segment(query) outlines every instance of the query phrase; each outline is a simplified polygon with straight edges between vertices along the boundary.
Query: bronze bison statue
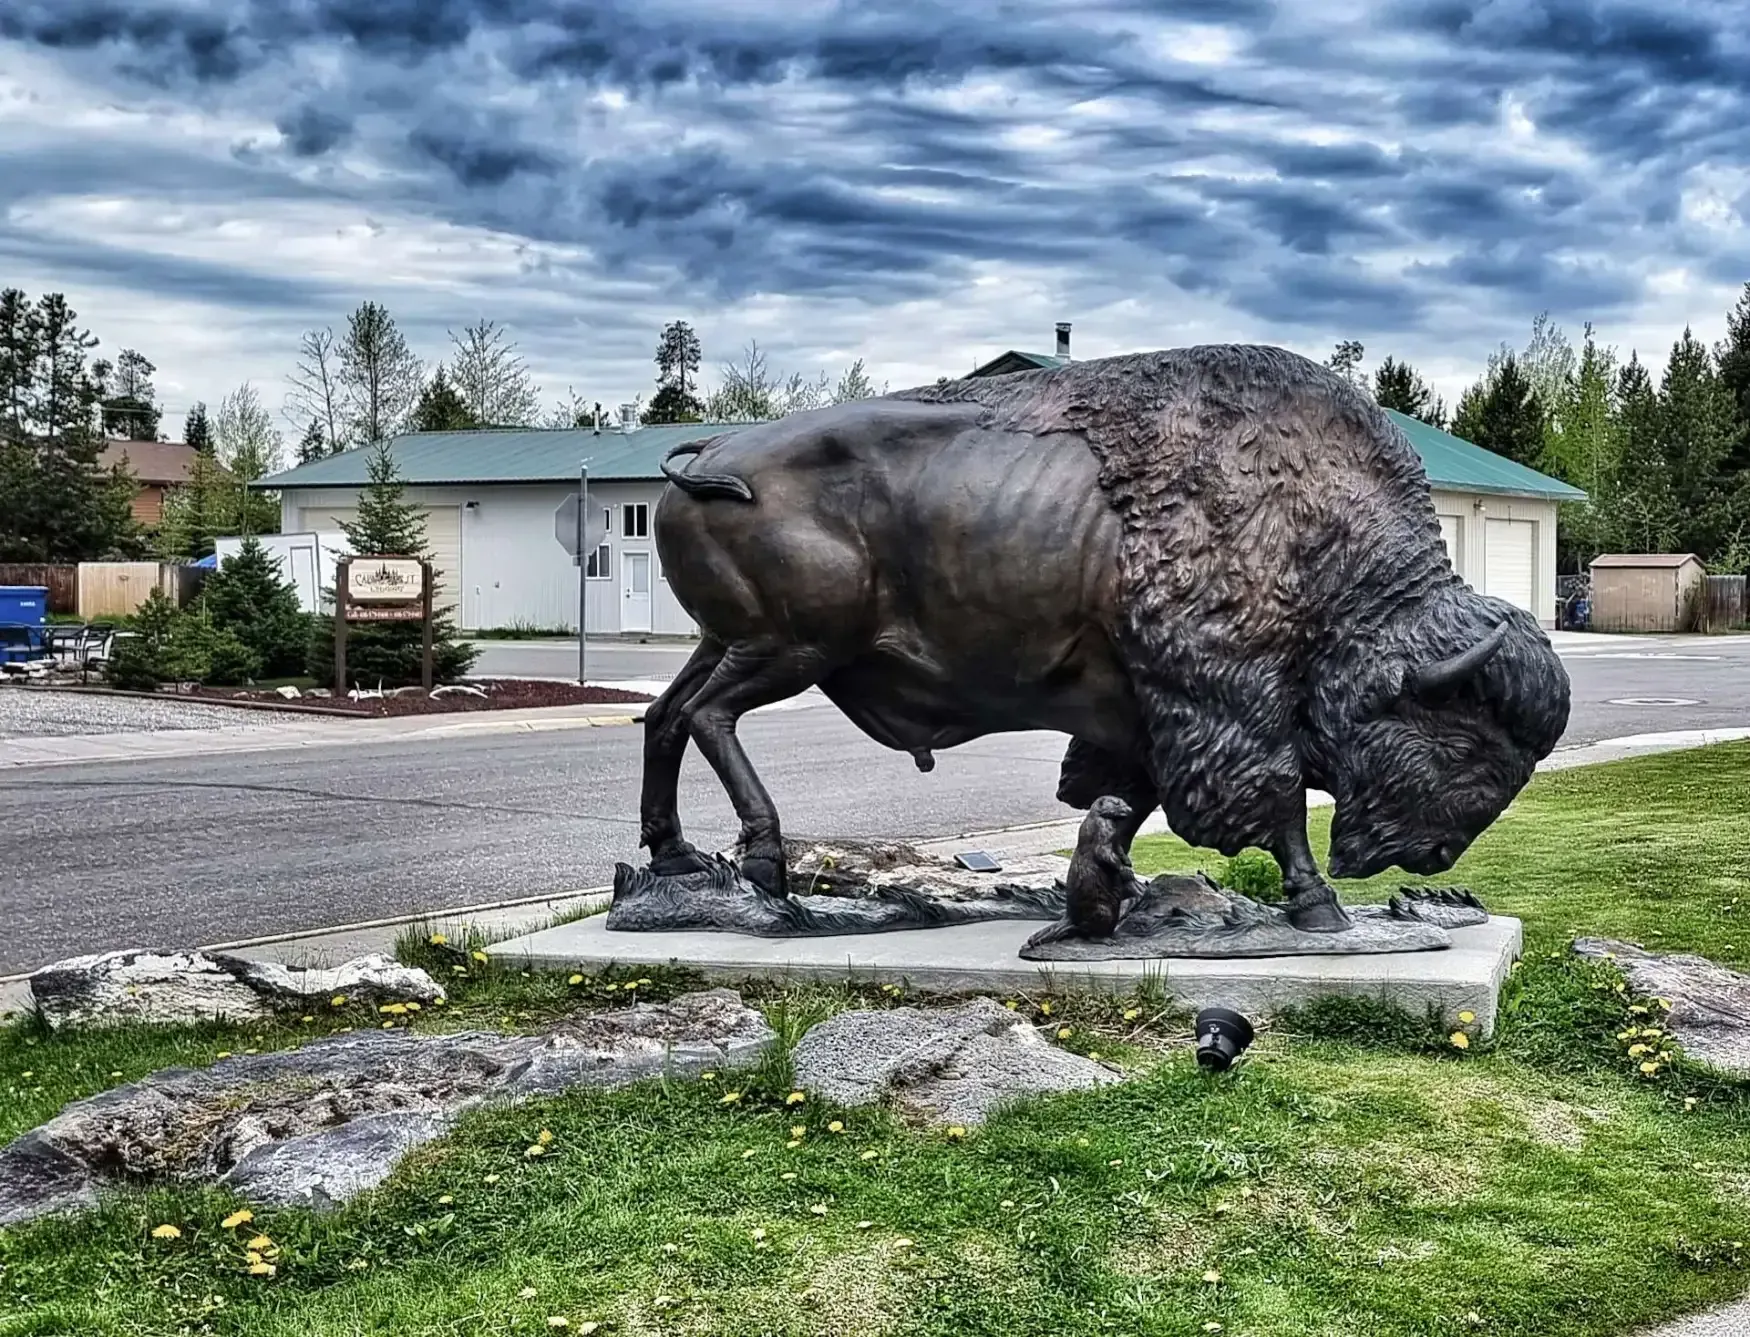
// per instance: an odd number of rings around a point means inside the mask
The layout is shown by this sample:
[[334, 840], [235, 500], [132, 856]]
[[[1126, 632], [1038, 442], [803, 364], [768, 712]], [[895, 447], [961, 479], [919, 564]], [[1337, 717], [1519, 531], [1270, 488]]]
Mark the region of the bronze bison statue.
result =
[[[780, 896], [788, 889], [778, 813], [735, 735], [739, 716], [817, 685], [867, 735], [931, 768], [933, 751], [999, 731], [1049, 729], [1071, 736], [1057, 796], [1079, 809], [1116, 796], [1131, 809], [1123, 847], [1157, 805], [1184, 840], [1230, 853], [1261, 845], [1281, 864], [1291, 923], [1307, 931], [1340, 931], [1349, 921], [1308, 847], [1305, 791], [1320, 787], [1336, 798], [1329, 864], [1334, 877], [1365, 877], [1394, 865], [1422, 874], [1444, 871], [1503, 810], [1564, 732], [1569, 682], [1546, 636], [1529, 613], [1471, 590], [1449, 564], [1418, 455], [1372, 399], [1315, 363], [1275, 347], [1207, 346], [1076, 363], [1060, 369], [952, 382], [748, 426], [671, 453], [655, 534], [669, 586], [702, 630], [699, 649], [647, 714], [640, 837], [657, 872], [696, 872], [705, 861], [684, 839], [677, 811], [677, 776], [690, 737], [725, 784], [741, 823], [738, 864], [747, 881]], [[1110, 932], [1118, 906], [1072, 895], [1070, 921], [1089, 937]]]

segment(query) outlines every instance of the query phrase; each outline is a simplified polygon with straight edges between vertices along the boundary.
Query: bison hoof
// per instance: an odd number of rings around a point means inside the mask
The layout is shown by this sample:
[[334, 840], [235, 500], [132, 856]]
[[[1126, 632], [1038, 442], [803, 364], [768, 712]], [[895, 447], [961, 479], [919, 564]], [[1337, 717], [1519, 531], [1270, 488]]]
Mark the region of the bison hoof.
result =
[[655, 875], [669, 877], [680, 876], [707, 871], [712, 865], [711, 859], [684, 840], [676, 839], [665, 842], [651, 852], [650, 869]]
[[768, 895], [780, 897], [787, 895], [787, 871], [781, 859], [758, 856], [745, 856], [739, 863], [740, 874], [743, 879]]
[[1287, 909], [1287, 916], [1294, 928], [1302, 932], [1319, 933], [1334, 933], [1343, 931], [1351, 926], [1351, 920], [1341, 905], [1333, 897], [1327, 897], [1301, 904], [1290, 903]]

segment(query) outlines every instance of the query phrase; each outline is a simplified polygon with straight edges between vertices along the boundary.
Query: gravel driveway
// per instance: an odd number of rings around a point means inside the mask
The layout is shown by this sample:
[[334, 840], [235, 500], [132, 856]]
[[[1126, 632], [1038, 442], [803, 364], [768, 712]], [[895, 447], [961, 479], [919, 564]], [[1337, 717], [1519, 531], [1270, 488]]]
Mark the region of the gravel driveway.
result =
[[98, 734], [217, 728], [238, 729], [265, 729], [271, 724], [255, 712], [176, 701], [90, 695], [17, 687], [0, 687], [0, 739], [55, 737]]

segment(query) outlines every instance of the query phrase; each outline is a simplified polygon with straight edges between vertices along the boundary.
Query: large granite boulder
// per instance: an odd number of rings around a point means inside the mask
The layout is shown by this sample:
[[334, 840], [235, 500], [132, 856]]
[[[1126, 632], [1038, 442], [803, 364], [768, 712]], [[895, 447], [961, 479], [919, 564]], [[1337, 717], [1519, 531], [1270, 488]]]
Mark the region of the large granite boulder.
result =
[[668, 1003], [576, 1018], [543, 1035], [519, 1036], [474, 1032], [425, 1036], [401, 1030], [334, 1036], [294, 1050], [224, 1059], [205, 1069], [169, 1069], [70, 1105], [54, 1119], [0, 1149], [0, 1226], [92, 1203], [102, 1188], [119, 1183], [224, 1183], [261, 1203], [323, 1208], [344, 1200], [385, 1180], [403, 1153], [441, 1135], [459, 1114], [490, 1101], [512, 1102], [581, 1087], [612, 1087], [659, 1075], [690, 1075], [706, 1068], [746, 1064], [764, 1052], [776, 1038], [761, 1016], [732, 991], [719, 989], [685, 995]]
[[1652, 953], [1630, 943], [1600, 938], [1580, 938], [1573, 943], [1574, 953], [1588, 958], [1612, 960], [1637, 995], [1664, 999], [1672, 1005], [1664, 1026], [1679, 1041], [1686, 1055], [1734, 1076], [1750, 1078], [1750, 977], [1697, 955]]
[[981, 1123], [999, 1106], [1023, 1098], [1056, 1092], [1090, 1089], [1118, 1079], [1108, 1068], [1049, 1043], [1024, 1019], [988, 998], [979, 998], [951, 1008], [937, 1010], [901, 1009], [844, 1012], [810, 1029], [792, 1053], [796, 1084], [846, 1107], [886, 1102], [903, 1114], [934, 1124], [969, 1126]]
[[243, 1022], [265, 1019], [275, 1011], [327, 1002], [338, 995], [362, 1003], [432, 1003], [443, 996], [442, 987], [421, 969], [405, 966], [382, 954], [367, 954], [333, 969], [291, 968], [275, 962], [257, 962], [227, 955], [190, 949], [164, 951], [128, 950], [70, 958], [42, 968], [28, 978], [34, 1004], [52, 1028], [127, 1023], [194, 1023], [216, 1020]]

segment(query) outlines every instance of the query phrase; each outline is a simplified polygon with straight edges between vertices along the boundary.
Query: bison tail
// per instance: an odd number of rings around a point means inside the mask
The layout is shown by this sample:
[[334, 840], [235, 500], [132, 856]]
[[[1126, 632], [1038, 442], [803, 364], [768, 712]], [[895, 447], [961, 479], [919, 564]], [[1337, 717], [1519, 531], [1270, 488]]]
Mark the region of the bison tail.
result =
[[665, 477], [689, 496], [705, 498], [719, 497], [751, 502], [755, 499], [752, 490], [745, 480], [730, 474], [695, 473], [670, 465], [678, 457], [698, 455], [709, 442], [697, 442], [680, 445], [668, 452], [660, 466]]

